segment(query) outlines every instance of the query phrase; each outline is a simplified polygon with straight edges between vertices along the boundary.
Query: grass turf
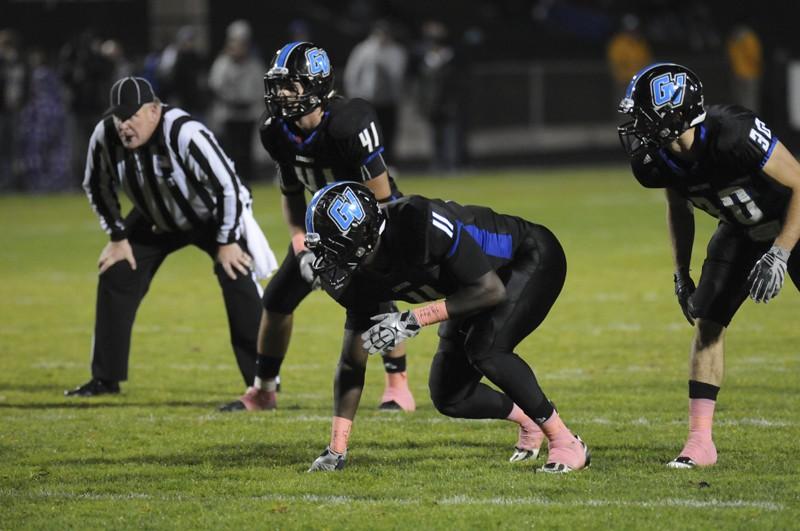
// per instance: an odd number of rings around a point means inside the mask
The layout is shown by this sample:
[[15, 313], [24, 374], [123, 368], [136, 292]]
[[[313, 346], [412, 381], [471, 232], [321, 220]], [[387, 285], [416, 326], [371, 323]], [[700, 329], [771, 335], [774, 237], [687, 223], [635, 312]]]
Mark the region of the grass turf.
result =
[[[64, 399], [62, 390], [87, 380], [96, 280], [95, 263], [105, 239], [83, 196], [0, 197], [0, 261], [2, 313], [0, 329], [0, 528], [418, 528], [422, 529], [507, 528], [719, 529], [795, 527], [800, 516], [797, 324], [800, 296], [790, 283], [771, 305], [744, 304], [727, 335], [726, 377], [717, 411], [715, 437], [720, 454], [719, 466], [703, 471], [670, 471], [662, 465], [680, 450], [686, 431], [686, 371], [691, 334], [672, 294], [671, 265], [661, 193], [641, 189], [622, 167], [596, 170], [551, 170], [482, 174], [449, 179], [424, 176], [402, 178], [403, 191], [485, 205], [548, 225], [562, 241], [570, 264], [566, 287], [547, 320], [519, 349], [566, 420], [589, 444], [595, 457], [590, 470], [561, 478], [534, 473], [534, 464], [507, 464], [517, 432], [509, 422], [454, 421], [436, 413], [427, 395], [427, 372], [437, 337], [433, 328], [409, 342], [409, 375], [419, 408], [415, 414], [377, 412], [383, 377], [379, 361], [370, 364], [361, 411], [356, 419], [347, 470], [336, 474], [305, 474], [306, 468], [328, 442], [332, 379], [344, 315], [323, 293], [315, 292], [298, 310], [277, 412], [223, 415], [214, 409], [244, 390], [229, 347], [223, 305], [209, 259], [196, 248], [178, 252], [165, 262], [139, 312], [134, 331], [130, 378], [117, 398]], [[256, 214], [279, 257], [288, 243], [274, 187], [256, 187]], [[714, 223], [700, 212], [693, 264], [698, 272]]]

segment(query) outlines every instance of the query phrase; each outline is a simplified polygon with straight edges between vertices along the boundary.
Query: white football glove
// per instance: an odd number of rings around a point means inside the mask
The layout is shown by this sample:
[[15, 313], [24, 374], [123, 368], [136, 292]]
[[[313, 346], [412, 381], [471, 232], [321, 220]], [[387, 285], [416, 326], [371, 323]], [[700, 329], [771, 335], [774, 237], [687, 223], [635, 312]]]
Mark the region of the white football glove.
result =
[[412, 311], [406, 311], [381, 314], [371, 317], [372, 321], [380, 321], [362, 334], [363, 346], [370, 354], [378, 353], [382, 355], [392, 350], [401, 342], [417, 335], [421, 327]]
[[321, 287], [321, 283], [313, 268], [313, 264], [315, 260], [315, 256], [313, 252], [309, 250], [303, 250], [296, 255], [301, 276], [310, 286], [313, 291]]
[[338, 453], [332, 450], [328, 446], [319, 457], [316, 458], [307, 472], [312, 472], [319, 471], [328, 472], [340, 470], [344, 468], [346, 460], [346, 451], [343, 453]]
[[766, 303], [777, 295], [783, 285], [787, 269], [787, 262], [790, 255], [790, 252], [778, 246], [773, 245], [768, 252], [763, 255], [762, 258], [757, 261], [748, 278], [748, 284], [750, 287], [750, 297], [756, 302], [762, 302]]

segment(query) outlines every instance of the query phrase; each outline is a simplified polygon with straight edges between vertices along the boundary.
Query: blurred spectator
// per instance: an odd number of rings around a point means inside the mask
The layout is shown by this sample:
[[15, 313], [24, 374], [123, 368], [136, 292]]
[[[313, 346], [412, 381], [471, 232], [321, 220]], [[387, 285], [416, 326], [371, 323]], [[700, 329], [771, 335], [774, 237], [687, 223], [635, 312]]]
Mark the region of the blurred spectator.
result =
[[245, 181], [253, 180], [253, 145], [255, 140], [256, 124], [263, 110], [263, 78], [265, 71], [264, 64], [251, 48], [251, 27], [245, 20], [237, 20], [230, 24], [227, 29], [225, 48], [216, 59], [212, 65], [209, 77], [209, 85], [214, 97], [211, 114], [211, 119], [217, 126], [223, 147], [235, 163], [238, 175]]
[[101, 41], [92, 31], [88, 30], [81, 33], [62, 47], [58, 63], [60, 75], [67, 89], [67, 101], [72, 114], [71, 119], [63, 124], [70, 131], [74, 149], [70, 166], [76, 183], [80, 182], [83, 174], [88, 143], [95, 126], [97, 116], [104, 111], [103, 102], [107, 101], [113, 79], [112, 74], [115, 67], [110, 60], [101, 53]]
[[294, 19], [288, 24], [289, 42], [308, 42], [312, 41], [310, 28], [308, 22], [304, 19]]
[[752, 110], [758, 113], [760, 105], [760, 84], [763, 71], [763, 58], [761, 42], [754, 30], [746, 26], [737, 26], [732, 31], [727, 41], [727, 53], [731, 69], [731, 87], [733, 102]]
[[620, 30], [612, 36], [607, 46], [607, 61], [614, 84], [614, 104], [612, 108], [615, 115], [617, 106], [633, 76], [644, 67], [653, 62], [652, 51], [647, 41], [640, 31], [638, 17], [632, 14], [626, 14], [621, 18]]
[[17, 123], [18, 113], [22, 105], [25, 91], [25, 80], [26, 74], [24, 62], [21, 60], [17, 34], [10, 30], [0, 30], [0, 191], [14, 187], [17, 180], [15, 176], [17, 169], [15, 162], [17, 160], [14, 124]]
[[387, 160], [392, 160], [394, 152], [394, 140], [396, 135], [398, 110], [403, 91], [403, 83], [407, 60], [407, 52], [394, 38], [391, 27], [387, 22], [378, 21], [367, 39], [356, 45], [349, 56], [344, 73], [344, 87], [346, 95], [351, 98], [357, 97], [365, 99], [372, 103], [384, 135], [385, 148], [388, 152]]
[[416, 51], [419, 56], [417, 98], [420, 113], [429, 122], [433, 135], [432, 170], [450, 172], [458, 170], [462, 162], [464, 153], [462, 132], [459, 127], [459, 108], [460, 94], [467, 86], [460, 81], [454, 48], [448, 44], [448, 29], [441, 22], [429, 21], [422, 25], [422, 40]]
[[183, 108], [192, 115], [201, 119], [205, 112], [207, 101], [208, 78], [205, 60], [198, 47], [197, 36], [195, 29], [189, 26], [184, 26], [178, 30], [174, 39], [164, 50], [160, 56], [156, 70], [159, 92], [165, 100], [176, 106]]
[[22, 165], [22, 187], [26, 190], [39, 192], [58, 191], [75, 188], [79, 182], [73, 175], [69, 164], [71, 156], [71, 136], [60, 125], [67, 123], [67, 109], [65, 103], [63, 86], [55, 70], [47, 64], [44, 52], [35, 48], [29, 54], [29, 65], [30, 72], [26, 101], [19, 114], [17, 125], [17, 137], [18, 151]]
[[102, 42], [100, 46], [100, 55], [110, 63], [110, 79], [117, 79], [130, 76], [133, 72], [133, 65], [127, 58], [121, 45], [118, 41], [111, 39]]

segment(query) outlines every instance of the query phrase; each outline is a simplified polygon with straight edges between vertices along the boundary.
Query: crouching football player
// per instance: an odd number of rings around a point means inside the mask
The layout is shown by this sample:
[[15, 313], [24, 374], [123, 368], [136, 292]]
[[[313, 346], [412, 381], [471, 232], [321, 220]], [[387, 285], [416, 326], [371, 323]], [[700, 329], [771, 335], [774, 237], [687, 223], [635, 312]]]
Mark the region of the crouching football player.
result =
[[[423, 326], [439, 323], [440, 344], [432, 362], [429, 384], [433, 404], [442, 413], [451, 417], [508, 419], [519, 424], [519, 438], [511, 461], [535, 458], [543, 438], [548, 438], [549, 454], [543, 472], [564, 473], [589, 466], [589, 452], [586, 445], [567, 428], [539, 386], [531, 369], [513, 349], [542, 322], [563, 287], [567, 263], [559, 242], [548, 229], [514, 216], [500, 215], [487, 208], [410, 196], [390, 203], [382, 210], [370, 189], [356, 182], [337, 182], [316, 192], [306, 212], [306, 243], [316, 256], [314, 267], [326, 292], [347, 309], [344, 340], [334, 386], [334, 415], [330, 444], [311, 466], [310, 471], [342, 469], [345, 463], [349, 434], [361, 396], [368, 354], [383, 354], [419, 332]], [[376, 315], [380, 304], [398, 299], [414, 303], [434, 301], [415, 310]], [[503, 391], [499, 392], [480, 382], [484, 376]]]

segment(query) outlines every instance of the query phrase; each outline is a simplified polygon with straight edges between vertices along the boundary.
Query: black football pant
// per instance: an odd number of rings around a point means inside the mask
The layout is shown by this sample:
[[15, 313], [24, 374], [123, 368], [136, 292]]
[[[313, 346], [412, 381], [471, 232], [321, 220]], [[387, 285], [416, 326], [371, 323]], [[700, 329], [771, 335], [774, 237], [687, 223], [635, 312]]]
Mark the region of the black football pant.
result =
[[[526, 236], [511, 263], [497, 272], [507, 289], [507, 301], [493, 308], [462, 320], [445, 321], [439, 328], [440, 344], [432, 363], [429, 379], [429, 387], [433, 403], [440, 412], [448, 416], [462, 418], [507, 418], [515, 402], [530, 418], [535, 419], [546, 399], [530, 367], [514, 351], [515, 347], [542, 323], [563, 287], [566, 274], [566, 259], [562, 248], [555, 236], [545, 227], [531, 224]], [[480, 382], [484, 376], [503, 391], [499, 392]]]
[[[707, 255], [702, 268], [702, 272], [695, 292], [689, 300], [694, 317], [706, 319], [727, 327], [740, 307], [749, 295], [748, 277], [756, 262], [770, 249], [772, 242], [754, 242], [739, 230], [727, 223], [720, 222], [707, 247]], [[789, 257], [787, 265], [787, 273], [797, 288], [800, 289], [800, 253], [797, 245]], [[782, 289], [787, 290], [788, 279]]]
[[[122, 381], [127, 379], [132, 327], [139, 304], [147, 292], [152, 279], [161, 264], [169, 254], [190, 244], [199, 247], [215, 261], [218, 245], [215, 239], [216, 231], [214, 227], [188, 232], [154, 234], [148, 222], [132, 214], [127, 221], [132, 223], [128, 239], [137, 263], [137, 269], [133, 270], [126, 260], [120, 261], [99, 276], [96, 309], [96, 319], [91, 369], [93, 377], [105, 380]], [[237, 280], [231, 280], [218, 263], [214, 262], [214, 270], [223, 293], [228, 319], [231, 341], [239, 369], [246, 385], [252, 384], [255, 373], [257, 332], [261, 313], [260, 288], [254, 277], [237, 273]], [[246, 242], [242, 239], [239, 243], [247, 252]], [[186, 293], [185, 297], [193, 297], [193, 293]]]

